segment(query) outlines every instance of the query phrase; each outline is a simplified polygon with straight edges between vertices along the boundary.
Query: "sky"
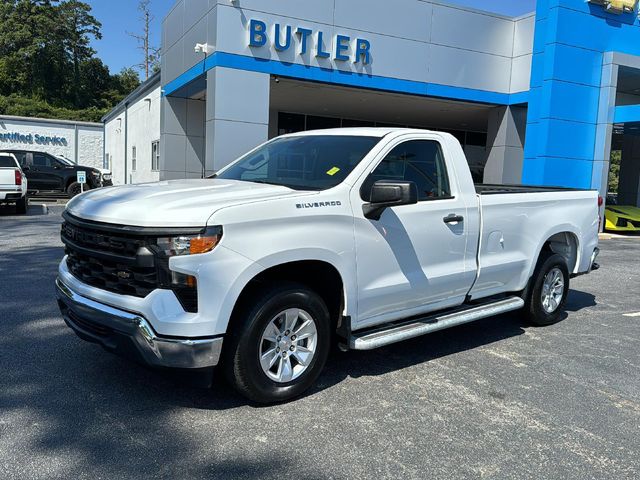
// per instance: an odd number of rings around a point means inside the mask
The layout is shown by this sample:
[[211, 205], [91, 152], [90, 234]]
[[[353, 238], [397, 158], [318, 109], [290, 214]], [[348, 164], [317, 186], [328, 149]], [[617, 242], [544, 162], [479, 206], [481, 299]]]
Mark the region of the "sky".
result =
[[[116, 73], [126, 67], [134, 66], [142, 61], [142, 52], [138, 50], [136, 40], [128, 36], [126, 32], [140, 33], [142, 29], [142, 23], [139, 19], [140, 15], [137, 10], [138, 0], [84, 0], [92, 6], [94, 15], [102, 24], [103, 40], [93, 41], [93, 47], [112, 73]], [[511, 16], [517, 16], [535, 11], [535, 0], [444, 0], [449, 3], [461, 5]], [[161, 22], [177, 0], [151, 0], [151, 9], [155, 18], [152, 27], [152, 45], [159, 47], [161, 42]], [[315, 1], [313, 0], [299, 0], [303, 1]]]

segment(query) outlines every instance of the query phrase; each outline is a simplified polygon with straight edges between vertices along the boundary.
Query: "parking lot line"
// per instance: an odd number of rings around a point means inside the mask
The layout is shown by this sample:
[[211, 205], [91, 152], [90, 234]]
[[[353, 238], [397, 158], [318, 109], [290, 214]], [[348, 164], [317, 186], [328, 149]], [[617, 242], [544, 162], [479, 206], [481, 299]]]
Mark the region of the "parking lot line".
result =
[[629, 313], [623, 314], [623, 316], [630, 317], [640, 317], [640, 312], [636, 312], [634, 313]]

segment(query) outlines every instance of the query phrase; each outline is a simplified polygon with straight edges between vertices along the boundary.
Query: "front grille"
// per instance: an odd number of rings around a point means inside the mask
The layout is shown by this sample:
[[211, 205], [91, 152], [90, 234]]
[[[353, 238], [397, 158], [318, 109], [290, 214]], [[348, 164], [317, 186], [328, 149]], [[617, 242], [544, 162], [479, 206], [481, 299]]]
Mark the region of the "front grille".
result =
[[75, 251], [71, 248], [67, 248], [67, 265], [72, 274], [86, 284], [115, 293], [140, 297], [145, 297], [159, 286], [157, 272], [155, 267], [137, 267], [97, 258]]
[[173, 230], [121, 226], [81, 220], [65, 212], [61, 232], [61, 236], [67, 256], [67, 267], [72, 274], [84, 283], [114, 293], [144, 298], [154, 290], [160, 288], [173, 290], [185, 310], [191, 312], [197, 312], [197, 290], [172, 284], [172, 274], [168, 266], [168, 258], [158, 253], [157, 238], [161, 236], [169, 236], [182, 233], [187, 234], [198, 233], [191, 230], [177, 232]]
[[137, 238], [132, 235], [119, 235], [98, 230], [74, 225], [68, 222], [64, 222], [62, 226], [62, 230], [61, 234], [66, 243], [72, 243], [77, 246], [96, 250], [100, 252], [109, 253], [134, 258], [138, 252], [140, 248], [146, 246], [144, 238]]
[[149, 247], [153, 242], [150, 238], [129, 233], [112, 232], [100, 228], [100, 226], [75, 224], [65, 220], [62, 226], [61, 237], [66, 247], [67, 265], [72, 274], [86, 284], [115, 293], [140, 297], [144, 297], [160, 286], [155, 258]]

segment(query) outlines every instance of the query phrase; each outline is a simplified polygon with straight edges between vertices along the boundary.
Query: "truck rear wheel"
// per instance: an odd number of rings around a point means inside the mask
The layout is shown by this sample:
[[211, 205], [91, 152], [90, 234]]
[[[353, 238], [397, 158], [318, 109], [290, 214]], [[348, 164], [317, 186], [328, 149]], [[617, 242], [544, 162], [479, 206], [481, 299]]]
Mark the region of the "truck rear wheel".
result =
[[246, 309], [238, 313], [225, 340], [223, 367], [227, 378], [241, 394], [254, 401], [261, 403], [285, 401], [301, 394], [314, 384], [325, 364], [330, 345], [330, 319], [328, 309], [320, 296], [303, 285], [292, 283], [287, 283], [274, 288], [263, 291], [251, 298]]
[[26, 195], [20, 199], [16, 202], [16, 212], [19, 214], [26, 214], [28, 205], [27, 195]]
[[527, 296], [525, 307], [525, 312], [530, 323], [539, 326], [544, 326], [552, 324], [558, 321], [563, 312], [569, 289], [569, 273], [565, 258], [561, 255], [550, 252], [543, 252], [536, 267]]

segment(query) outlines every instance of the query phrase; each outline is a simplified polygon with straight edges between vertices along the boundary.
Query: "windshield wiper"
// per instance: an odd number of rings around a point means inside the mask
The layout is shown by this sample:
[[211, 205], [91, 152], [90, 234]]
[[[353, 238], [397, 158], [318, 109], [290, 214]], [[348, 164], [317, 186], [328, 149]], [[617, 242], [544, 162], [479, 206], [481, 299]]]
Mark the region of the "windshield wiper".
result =
[[244, 180], [246, 181], [254, 183], [266, 184], [278, 186], [282, 186], [290, 189], [297, 190], [321, 190], [309, 186], [295, 185], [275, 182], [262, 179], [257, 179], [253, 180]]

